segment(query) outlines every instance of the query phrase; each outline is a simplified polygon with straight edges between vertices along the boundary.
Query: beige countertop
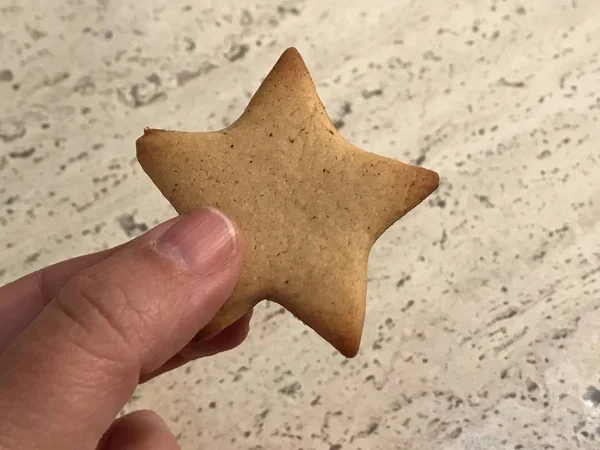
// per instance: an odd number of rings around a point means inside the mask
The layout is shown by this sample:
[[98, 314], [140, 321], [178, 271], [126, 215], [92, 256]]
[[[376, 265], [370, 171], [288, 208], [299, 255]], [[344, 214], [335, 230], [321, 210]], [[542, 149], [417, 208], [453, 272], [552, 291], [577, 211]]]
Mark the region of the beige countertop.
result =
[[315, 334], [274, 305], [262, 304], [254, 317], [250, 338], [237, 350], [193, 364], [141, 387], [126, 409], [152, 408], [165, 417], [185, 449], [215, 448], [224, 449], [591, 449], [600, 447], [600, 55], [600, 10], [594, 0], [483, 1], [389, 0], [272, 1], [90, 0], [77, 2], [0, 0], [0, 282], [4, 283], [52, 262], [121, 243], [175, 214], [137, 164], [134, 143], [145, 126], [198, 130], [217, 129], [233, 121], [284, 48], [294, 45], [303, 53], [326, 107], [347, 139], [370, 151], [425, 166], [441, 173], [441, 187], [431, 198], [384, 234], [371, 253], [366, 325], [361, 351], [355, 359], [345, 360]]

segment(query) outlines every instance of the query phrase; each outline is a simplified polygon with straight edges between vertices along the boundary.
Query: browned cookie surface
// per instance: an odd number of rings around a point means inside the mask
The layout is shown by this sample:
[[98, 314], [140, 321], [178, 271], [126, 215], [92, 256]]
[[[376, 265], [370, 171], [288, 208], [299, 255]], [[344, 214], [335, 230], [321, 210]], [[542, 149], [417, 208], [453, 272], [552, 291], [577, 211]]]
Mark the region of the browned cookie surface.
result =
[[202, 206], [214, 206], [229, 214], [239, 223], [246, 240], [246, 260], [241, 278], [234, 292], [216, 317], [200, 334], [209, 338], [235, 321], [265, 298], [281, 304], [347, 356], [354, 356], [359, 348], [365, 312], [367, 262], [370, 248], [383, 231], [426, 198], [438, 185], [438, 175], [434, 172], [369, 153], [350, 144], [336, 131], [319, 98], [304, 62], [295, 49], [287, 49], [256, 93], [242, 116], [228, 128], [215, 132], [184, 132], [147, 129], [137, 143], [138, 158], [143, 168], [180, 214]]

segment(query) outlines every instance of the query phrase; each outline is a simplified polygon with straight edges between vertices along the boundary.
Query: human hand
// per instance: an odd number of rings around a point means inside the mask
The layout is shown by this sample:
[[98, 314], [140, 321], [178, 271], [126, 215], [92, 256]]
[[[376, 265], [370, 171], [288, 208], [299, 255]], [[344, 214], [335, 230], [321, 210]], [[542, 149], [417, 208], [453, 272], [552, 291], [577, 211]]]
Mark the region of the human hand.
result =
[[243, 240], [236, 226], [217, 210], [203, 209], [167, 221], [132, 241], [116, 248], [62, 262], [24, 277], [0, 289], [0, 449], [119, 449], [138, 450], [149, 449], [170, 450], [179, 448], [176, 439], [159, 416], [150, 411], [138, 411], [112, 422], [140, 383], [199, 357], [212, 355], [235, 347], [245, 339], [249, 328], [250, 315], [244, 317], [212, 339], [202, 342], [193, 342], [194, 335], [209, 322], [232, 292], [241, 270], [243, 255]]

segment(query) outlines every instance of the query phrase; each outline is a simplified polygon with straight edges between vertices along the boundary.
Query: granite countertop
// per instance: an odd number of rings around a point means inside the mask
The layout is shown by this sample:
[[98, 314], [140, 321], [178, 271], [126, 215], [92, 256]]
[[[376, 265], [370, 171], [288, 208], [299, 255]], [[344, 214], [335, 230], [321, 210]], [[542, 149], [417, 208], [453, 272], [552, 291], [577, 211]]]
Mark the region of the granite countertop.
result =
[[274, 303], [257, 307], [249, 340], [231, 353], [197, 362], [141, 387], [125, 409], [151, 408], [161, 413], [178, 436], [183, 448], [257, 449], [591, 449], [600, 447], [600, 139], [600, 11], [595, 1], [391, 1], [387, 0], [273, 1], [90, 0], [77, 2], [6, 0], [0, 3], [0, 278], [2, 283], [59, 260], [119, 244], [175, 214], [137, 164], [134, 143], [145, 126], [199, 130], [217, 129], [235, 120], [262, 79], [286, 47], [294, 44], [305, 57], [324, 103], [343, 135], [351, 142], [373, 152], [426, 166], [441, 173], [441, 187], [431, 198], [384, 234], [371, 253], [367, 313], [361, 353], [348, 361]]

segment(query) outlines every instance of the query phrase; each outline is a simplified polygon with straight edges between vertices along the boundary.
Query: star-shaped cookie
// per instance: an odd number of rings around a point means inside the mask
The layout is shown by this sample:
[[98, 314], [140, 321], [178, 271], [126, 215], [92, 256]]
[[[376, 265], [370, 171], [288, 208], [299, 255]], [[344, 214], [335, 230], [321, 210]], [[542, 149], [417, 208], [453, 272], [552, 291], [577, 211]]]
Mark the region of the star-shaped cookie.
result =
[[364, 151], [347, 142], [335, 129], [320, 99], [304, 61], [295, 48], [286, 50], [263, 82], [240, 118], [229, 127], [216, 132], [187, 132], [146, 129], [136, 143], [138, 160], [147, 174], [181, 215], [202, 206], [211, 206], [221, 209], [237, 221], [246, 238], [246, 257], [241, 277], [233, 293], [217, 315], [200, 333], [200, 338], [209, 338], [237, 320], [264, 299], [279, 303], [310, 327], [348, 358], [356, 355], [360, 344], [365, 312], [368, 258], [372, 245], [386, 229], [416, 206], [437, 188], [440, 179], [435, 172]]

